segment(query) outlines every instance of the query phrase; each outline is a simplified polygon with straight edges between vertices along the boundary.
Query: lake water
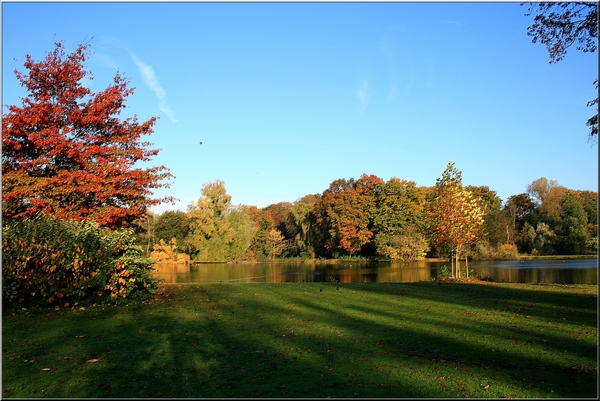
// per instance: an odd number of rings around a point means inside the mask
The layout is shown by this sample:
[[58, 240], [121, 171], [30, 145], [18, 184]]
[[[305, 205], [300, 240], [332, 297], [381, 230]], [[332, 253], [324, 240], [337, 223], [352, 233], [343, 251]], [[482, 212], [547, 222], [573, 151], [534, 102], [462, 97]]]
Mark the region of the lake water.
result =
[[[392, 262], [354, 262], [322, 263], [309, 262], [299, 263], [205, 263], [188, 265], [162, 263], [155, 266], [157, 270], [156, 275], [169, 283], [259, 282], [395, 282], [402, 283], [409, 282], [426, 281], [437, 278], [441, 267], [445, 264], [450, 270], [450, 262], [428, 262], [421, 261], [412, 263]], [[598, 270], [598, 258], [590, 259], [539, 260], [492, 261], [469, 262], [469, 268], [472, 272], [473, 276], [487, 277], [499, 282], [535, 283], [584, 284], [597, 284]]]

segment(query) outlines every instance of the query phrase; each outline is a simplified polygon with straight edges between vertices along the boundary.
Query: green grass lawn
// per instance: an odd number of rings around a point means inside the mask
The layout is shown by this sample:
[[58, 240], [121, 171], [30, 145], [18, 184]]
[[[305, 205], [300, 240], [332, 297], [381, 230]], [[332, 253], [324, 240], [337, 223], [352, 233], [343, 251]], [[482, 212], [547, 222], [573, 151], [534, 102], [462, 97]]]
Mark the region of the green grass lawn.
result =
[[422, 282], [397, 284], [375, 283], [230, 283], [203, 285], [163, 285], [153, 301], [117, 307], [111, 306], [59, 309], [4, 310], [2, 326], [2, 398], [25, 397], [208, 397], [231, 398], [276, 397], [280, 398], [397, 397], [561, 398], [597, 397], [597, 285], [540, 285], [488, 283], [449, 283]]

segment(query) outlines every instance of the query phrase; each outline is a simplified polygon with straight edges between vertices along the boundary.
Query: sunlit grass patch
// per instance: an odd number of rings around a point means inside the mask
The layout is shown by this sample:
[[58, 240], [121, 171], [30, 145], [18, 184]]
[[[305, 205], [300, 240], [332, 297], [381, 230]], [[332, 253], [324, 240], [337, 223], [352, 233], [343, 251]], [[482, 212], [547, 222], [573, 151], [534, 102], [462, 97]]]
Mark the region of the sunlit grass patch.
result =
[[413, 283], [404, 284], [366, 283], [236, 283], [201, 285], [164, 285], [155, 300], [121, 307], [103, 306], [55, 310], [36, 309], [6, 313], [3, 318], [3, 397], [317, 397], [483, 397], [595, 397], [597, 390], [597, 303], [596, 285], [548, 286], [519, 284]]

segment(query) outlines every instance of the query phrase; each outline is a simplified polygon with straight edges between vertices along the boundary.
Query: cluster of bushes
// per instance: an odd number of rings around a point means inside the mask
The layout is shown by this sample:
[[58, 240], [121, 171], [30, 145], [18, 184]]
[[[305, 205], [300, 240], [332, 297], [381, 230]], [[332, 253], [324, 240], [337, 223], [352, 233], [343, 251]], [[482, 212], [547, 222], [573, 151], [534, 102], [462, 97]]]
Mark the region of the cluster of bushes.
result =
[[150, 297], [160, 281], [152, 275], [153, 260], [144, 257], [142, 248], [136, 245], [133, 230], [112, 230], [101, 228], [94, 222], [76, 222], [65, 220], [57, 220], [51, 217], [37, 216], [38, 217], [14, 220], [4, 223], [2, 229], [2, 283], [3, 301], [32, 305], [58, 305], [69, 306], [76, 302], [105, 299], [117, 302], [134, 299], [144, 299]]
[[162, 239], [160, 239], [159, 244], [155, 244], [153, 250], [150, 254], [151, 258], [159, 262], [180, 263], [188, 263], [190, 259], [189, 255], [182, 253], [175, 252], [178, 249], [177, 240], [174, 236], [169, 243], [166, 242]]
[[513, 260], [518, 259], [519, 255], [517, 246], [513, 244], [502, 244], [500, 243], [493, 247], [489, 242], [485, 241], [474, 245], [469, 256], [474, 260]]

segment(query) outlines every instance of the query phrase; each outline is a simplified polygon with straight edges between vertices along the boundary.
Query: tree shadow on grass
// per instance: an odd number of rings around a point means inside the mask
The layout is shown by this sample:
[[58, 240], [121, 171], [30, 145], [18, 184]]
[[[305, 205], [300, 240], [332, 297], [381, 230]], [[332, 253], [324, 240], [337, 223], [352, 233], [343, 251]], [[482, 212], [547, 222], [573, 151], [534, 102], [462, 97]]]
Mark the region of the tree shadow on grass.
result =
[[466, 307], [484, 305], [488, 307], [492, 304], [494, 309], [519, 314], [532, 315], [549, 320], [557, 320], [568, 319], [575, 324], [589, 324], [593, 322], [596, 326], [597, 316], [597, 292], [584, 293], [560, 292], [560, 288], [566, 288], [570, 286], [535, 284], [501, 284], [491, 283], [481, 284], [477, 283], [447, 282], [439, 284], [435, 282], [419, 282], [417, 283], [388, 283], [371, 287], [370, 291], [393, 295], [401, 295], [428, 300], [434, 300]]
[[[207, 398], [391, 397], [402, 398], [486, 396], [485, 384], [509, 383], [502, 396], [547, 396], [593, 396], [597, 390], [595, 376], [565, 369], [568, 363], [547, 357], [558, 352], [547, 348], [556, 343], [563, 344], [565, 340], [549, 331], [543, 334], [550, 344], [531, 344], [536, 335], [512, 326], [479, 321], [477, 316], [465, 315], [473, 306], [502, 314], [516, 314], [513, 310], [487, 309], [483, 301], [477, 302], [468, 290], [457, 285], [441, 289], [428, 282], [417, 285], [305, 284], [294, 283], [269, 285], [233, 284], [207, 286], [171, 286], [152, 304], [113, 308], [50, 312], [51, 316], [31, 320], [34, 327], [21, 326], [24, 330], [35, 331], [35, 343], [20, 347], [22, 353], [35, 353], [38, 361], [11, 377], [3, 375], [4, 387], [10, 391], [26, 382], [34, 383], [18, 394], [23, 397], [36, 396], [102, 398], [184, 397]], [[511, 289], [485, 289], [474, 296], [487, 297], [494, 306], [501, 300], [521, 301], [536, 294], [538, 303], [563, 305], [556, 298], [536, 291], [515, 295]], [[567, 301], [580, 305], [576, 321], [587, 322], [589, 299], [573, 296]], [[582, 343], [573, 345], [568, 352], [580, 356], [595, 350]], [[419, 305], [436, 298], [439, 303], [426, 313]], [[578, 394], [563, 382], [574, 380], [582, 382]], [[365, 304], [363, 296], [366, 291], [378, 296], [365, 298], [379, 303]], [[542, 310], [540, 318], [549, 319], [556, 313]], [[45, 394], [37, 393], [36, 382], [45, 385]], [[528, 348], [521, 352], [507, 351], [501, 347]], [[448, 306], [458, 314], [452, 317], [443, 309]], [[57, 368], [51, 371], [41, 371], [46, 365]], [[490, 336], [496, 343], [482, 339]], [[524, 307], [518, 303], [510, 308]]]

